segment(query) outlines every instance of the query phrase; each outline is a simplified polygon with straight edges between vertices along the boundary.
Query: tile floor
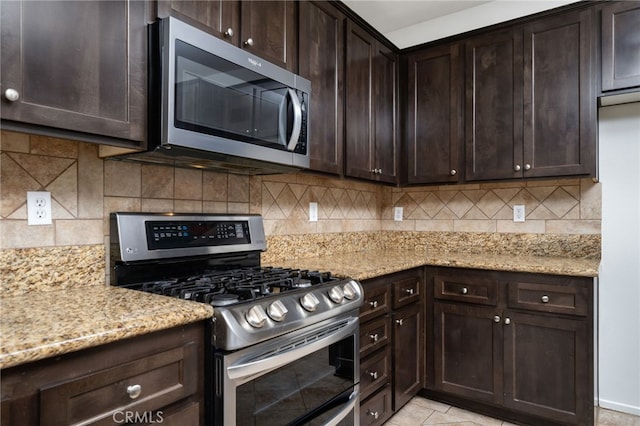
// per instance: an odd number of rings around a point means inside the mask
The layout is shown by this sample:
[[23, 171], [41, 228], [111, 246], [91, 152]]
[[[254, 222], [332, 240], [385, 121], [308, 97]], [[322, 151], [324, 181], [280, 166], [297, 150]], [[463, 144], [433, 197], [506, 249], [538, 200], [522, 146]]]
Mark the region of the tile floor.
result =
[[[420, 397], [415, 397], [395, 415], [385, 423], [385, 426], [409, 426], [432, 425], [465, 426], [512, 426], [512, 423], [488, 417], [445, 404]], [[640, 426], [640, 417], [599, 408], [596, 413], [596, 426]]]

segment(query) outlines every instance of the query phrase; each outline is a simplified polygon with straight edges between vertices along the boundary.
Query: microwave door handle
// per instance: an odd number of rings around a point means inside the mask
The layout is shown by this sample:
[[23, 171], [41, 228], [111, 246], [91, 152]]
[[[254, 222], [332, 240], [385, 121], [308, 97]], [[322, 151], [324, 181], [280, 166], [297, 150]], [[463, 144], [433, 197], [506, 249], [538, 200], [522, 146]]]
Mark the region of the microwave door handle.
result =
[[293, 106], [294, 116], [294, 122], [292, 132], [287, 147], [288, 151], [293, 151], [295, 148], [298, 142], [302, 127], [302, 109], [300, 101], [297, 94], [293, 89], [289, 88], [288, 90], [288, 94], [291, 100]]

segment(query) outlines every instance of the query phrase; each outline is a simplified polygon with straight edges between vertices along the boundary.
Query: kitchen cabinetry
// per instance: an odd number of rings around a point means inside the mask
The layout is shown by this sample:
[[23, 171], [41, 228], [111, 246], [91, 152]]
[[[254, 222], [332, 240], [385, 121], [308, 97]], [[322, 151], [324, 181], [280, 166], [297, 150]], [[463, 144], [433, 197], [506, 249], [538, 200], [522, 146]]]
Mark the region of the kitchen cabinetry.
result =
[[434, 361], [428, 364], [427, 388], [436, 392], [432, 395], [473, 403], [480, 410], [501, 409], [500, 414], [515, 420], [536, 423], [544, 421], [554, 424], [578, 425], [593, 424], [593, 280], [588, 278], [443, 268], [427, 268], [427, 285], [433, 288], [427, 304], [433, 316], [433, 329], [428, 332], [434, 339], [426, 354]]
[[299, 74], [311, 81], [313, 106], [309, 111], [311, 125], [309, 131], [310, 159], [310, 169], [340, 175], [343, 171], [344, 129], [344, 102], [343, 98], [344, 76], [344, 34], [346, 17], [329, 2], [321, 2], [301, 1], [299, 5], [299, 27], [307, 29], [299, 34]]
[[90, 422], [94, 424], [108, 424], [123, 423], [134, 415], [136, 421], [145, 423], [182, 424], [204, 424], [203, 374], [204, 368], [204, 323], [196, 323], [117, 342], [102, 346], [2, 370], [2, 424], [7, 426], [14, 425], [63, 425]]
[[360, 311], [360, 364], [361, 424], [382, 424], [396, 411], [409, 401], [423, 387], [424, 367], [424, 280], [421, 268], [363, 281], [364, 301]]
[[162, 18], [171, 15], [187, 20], [192, 24], [196, 25], [219, 37], [260, 57], [293, 72], [297, 72], [297, 25], [296, 4], [293, 0], [273, 1], [237, 1], [215, 0], [210, 1], [190, 0], [175, 0], [173, 1], [160, 1], [158, 5], [158, 17]]
[[462, 158], [460, 154], [463, 131], [461, 127], [463, 122], [462, 99], [464, 84], [460, 67], [459, 44], [455, 44], [439, 46], [411, 54], [407, 58], [408, 77], [407, 130], [407, 184], [450, 183], [459, 182], [461, 174], [460, 162]]
[[395, 183], [397, 175], [397, 115], [398, 59], [396, 54], [365, 30], [348, 20], [346, 39], [346, 103], [345, 176], [367, 179], [387, 183]]
[[596, 103], [594, 87], [594, 43], [591, 8], [583, 8], [541, 18], [513, 27], [480, 35], [466, 41], [466, 133], [466, 181], [595, 174], [595, 147]]
[[601, 37], [602, 61], [602, 92], [623, 89], [628, 89], [640, 86], [640, 29], [638, 24], [640, 20], [640, 1], [615, 1], [605, 3], [602, 8], [601, 15], [602, 28]]
[[146, 62], [147, 43], [146, 28], [148, 3], [140, 1], [102, 1], [80, 2], [56, 1], [37, 2], [29, 1], [1, 2], [1, 82], [2, 100], [1, 115], [3, 128], [29, 132], [60, 135], [62, 130], [67, 137], [130, 146], [137, 146], [146, 139]]

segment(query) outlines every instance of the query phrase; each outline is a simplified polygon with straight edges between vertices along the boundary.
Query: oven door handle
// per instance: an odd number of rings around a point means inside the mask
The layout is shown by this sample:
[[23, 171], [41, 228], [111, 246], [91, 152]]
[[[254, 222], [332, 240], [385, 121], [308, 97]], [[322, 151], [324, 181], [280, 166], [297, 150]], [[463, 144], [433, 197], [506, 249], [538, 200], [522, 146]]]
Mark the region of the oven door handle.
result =
[[[322, 425], [327, 426], [335, 426], [339, 424], [348, 414], [350, 412], [356, 408], [359, 404], [359, 392], [357, 388], [353, 392], [349, 397], [349, 403], [338, 413], [334, 417], [330, 419]], [[355, 414], [357, 417], [358, 413], [356, 409]]]
[[318, 339], [303, 344], [299, 346], [294, 346], [290, 349], [275, 353], [264, 358], [253, 361], [245, 362], [241, 359], [239, 364], [228, 366], [226, 370], [229, 378], [235, 380], [252, 376], [257, 374], [261, 375], [285, 365], [325, 347], [331, 344], [336, 343], [353, 334], [358, 332], [358, 317], [351, 317], [345, 325], [335, 332]]

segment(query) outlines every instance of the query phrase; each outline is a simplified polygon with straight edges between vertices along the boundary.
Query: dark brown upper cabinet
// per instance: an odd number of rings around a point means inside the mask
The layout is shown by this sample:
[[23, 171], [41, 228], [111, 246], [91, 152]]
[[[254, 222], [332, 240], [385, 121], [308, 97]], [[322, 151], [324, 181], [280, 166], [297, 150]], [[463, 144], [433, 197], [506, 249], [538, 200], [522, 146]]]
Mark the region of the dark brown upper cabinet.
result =
[[344, 36], [346, 17], [331, 4], [323, 1], [314, 2], [302, 0], [299, 4], [299, 27], [307, 29], [299, 34], [299, 74], [311, 81], [312, 91], [312, 106], [309, 111], [311, 124], [309, 131], [310, 167], [312, 170], [340, 175], [343, 171], [344, 129]]
[[605, 3], [602, 9], [602, 27], [601, 38], [602, 60], [602, 92], [629, 88], [640, 87], [640, 1], [618, 1]]
[[346, 103], [345, 124], [346, 128], [345, 171], [346, 176], [388, 183], [395, 183], [397, 176], [397, 100], [398, 74], [398, 58], [396, 54], [362, 28], [348, 20], [346, 39]]
[[146, 66], [147, 38], [146, 31], [148, 3], [140, 1], [92, 1], [86, 2], [64, 1], [2, 1], [1, 6], [1, 84], [2, 98], [1, 115], [3, 127], [33, 132], [35, 124], [39, 132], [59, 134], [60, 128], [68, 132], [69, 137], [119, 144], [138, 146], [146, 137]]
[[480, 35], [466, 42], [466, 181], [540, 177], [595, 175], [595, 155], [596, 101], [594, 79], [595, 54], [592, 24], [592, 9], [586, 8], [544, 17], [517, 27]]
[[158, 2], [158, 17], [162, 18], [171, 15], [184, 19], [215, 35], [260, 57], [293, 72], [297, 72], [297, 25], [296, 4], [293, 0], [275, 1], [179, 0], [172, 0]]
[[462, 78], [460, 55], [460, 46], [456, 44], [439, 46], [411, 54], [407, 57], [408, 77], [407, 112], [407, 184], [454, 183], [459, 181], [462, 174], [460, 168], [463, 114], [462, 107], [462, 96], [464, 88], [464, 82]]

